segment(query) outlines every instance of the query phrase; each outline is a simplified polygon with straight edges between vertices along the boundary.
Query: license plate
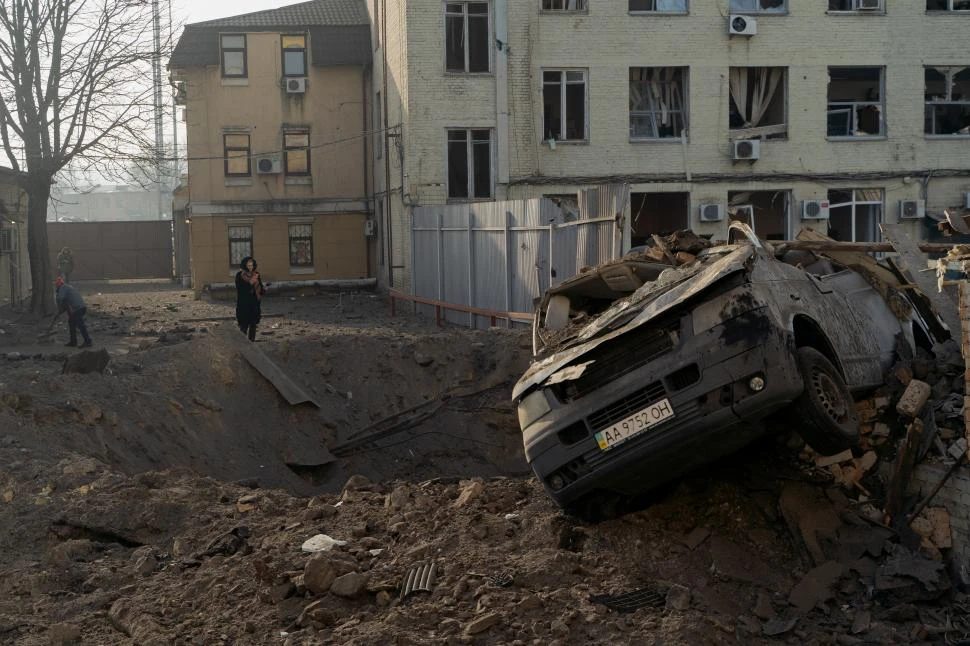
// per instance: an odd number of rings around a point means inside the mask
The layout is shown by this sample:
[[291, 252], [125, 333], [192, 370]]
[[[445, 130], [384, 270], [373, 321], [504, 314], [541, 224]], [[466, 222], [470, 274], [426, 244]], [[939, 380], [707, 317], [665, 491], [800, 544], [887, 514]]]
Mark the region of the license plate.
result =
[[598, 443], [600, 449], [604, 451], [611, 449], [626, 441], [632, 437], [666, 420], [674, 417], [674, 412], [669, 400], [665, 398], [652, 404], [635, 414], [609, 427], [598, 432], [594, 436]]

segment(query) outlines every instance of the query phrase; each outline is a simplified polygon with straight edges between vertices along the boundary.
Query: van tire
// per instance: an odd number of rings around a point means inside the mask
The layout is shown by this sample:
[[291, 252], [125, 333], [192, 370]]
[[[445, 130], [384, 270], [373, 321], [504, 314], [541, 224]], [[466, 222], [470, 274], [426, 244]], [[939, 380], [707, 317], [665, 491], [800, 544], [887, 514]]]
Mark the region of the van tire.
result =
[[853, 398], [841, 375], [828, 358], [812, 347], [803, 347], [796, 350], [796, 362], [804, 383], [803, 393], [794, 403], [792, 411], [796, 417], [800, 435], [812, 449], [823, 455], [833, 455], [857, 445], [859, 434], [859, 422]]

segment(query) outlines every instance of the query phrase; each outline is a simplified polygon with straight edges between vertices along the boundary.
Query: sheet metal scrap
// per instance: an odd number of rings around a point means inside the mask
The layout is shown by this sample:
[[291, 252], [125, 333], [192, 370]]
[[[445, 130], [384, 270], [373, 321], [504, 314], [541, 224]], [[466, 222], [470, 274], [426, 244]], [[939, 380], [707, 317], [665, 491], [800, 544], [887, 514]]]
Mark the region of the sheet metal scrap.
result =
[[400, 598], [403, 600], [413, 593], [418, 592], [431, 592], [437, 573], [437, 567], [435, 562], [429, 563], [412, 567], [406, 574], [402, 585]]
[[590, 595], [589, 600], [593, 603], [598, 603], [606, 606], [612, 610], [622, 613], [630, 613], [644, 607], [650, 607], [659, 608], [664, 606], [666, 602], [667, 589], [662, 586], [652, 584], [635, 591], [618, 595]]

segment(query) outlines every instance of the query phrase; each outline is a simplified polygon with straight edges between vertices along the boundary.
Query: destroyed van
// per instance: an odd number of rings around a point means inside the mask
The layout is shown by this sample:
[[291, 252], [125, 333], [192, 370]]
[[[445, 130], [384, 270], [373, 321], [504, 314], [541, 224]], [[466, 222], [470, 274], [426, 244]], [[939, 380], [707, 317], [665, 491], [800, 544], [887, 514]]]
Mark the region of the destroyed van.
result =
[[766, 431], [758, 421], [777, 413], [820, 453], [833, 454], [854, 444], [860, 431], [853, 398], [881, 386], [900, 346], [910, 353], [918, 345], [930, 348], [941, 326], [926, 303], [880, 279], [880, 273], [893, 274], [869, 256], [855, 253], [851, 268], [823, 255], [793, 251], [780, 253], [757, 238], [746, 224], [732, 223], [730, 243], [715, 246], [685, 230], [643, 253], [633, 254], [578, 275], [548, 290], [537, 306], [533, 327], [534, 361], [513, 390], [528, 463], [553, 499], [567, 510], [582, 516], [597, 515], [595, 510], [643, 492], [734, 451]]

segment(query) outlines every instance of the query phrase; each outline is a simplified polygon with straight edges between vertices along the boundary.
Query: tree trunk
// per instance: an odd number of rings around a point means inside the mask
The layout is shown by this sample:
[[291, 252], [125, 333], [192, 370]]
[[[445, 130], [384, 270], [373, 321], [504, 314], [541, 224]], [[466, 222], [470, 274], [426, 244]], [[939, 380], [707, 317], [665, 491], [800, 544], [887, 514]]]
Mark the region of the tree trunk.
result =
[[53, 276], [51, 266], [46, 221], [52, 178], [48, 176], [33, 176], [28, 173], [27, 183], [28, 203], [28, 254], [30, 266], [32, 287], [31, 312], [40, 315], [50, 315], [54, 309]]

